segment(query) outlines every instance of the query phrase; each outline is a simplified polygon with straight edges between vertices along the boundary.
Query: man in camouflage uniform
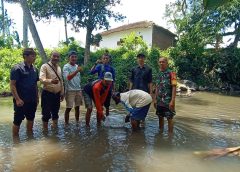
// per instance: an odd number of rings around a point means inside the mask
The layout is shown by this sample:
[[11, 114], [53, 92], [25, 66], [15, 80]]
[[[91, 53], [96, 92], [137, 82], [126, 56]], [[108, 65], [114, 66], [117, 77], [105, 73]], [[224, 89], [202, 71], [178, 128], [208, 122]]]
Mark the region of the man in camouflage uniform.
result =
[[163, 57], [160, 57], [159, 60], [160, 71], [157, 77], [156, 89], [154, 101], [154, 106], [156, 109], [156, 115], [158, 115], [159, 119], [159, 127], [162, 132], [163, 132], [164, 124], [164, 117], [166, 117], [168, 121], [168, 132], [171, 133], [173, 132], [173, 118], [175, 114], [175, 107], [176, 87], [176, 83], [177, 85], [176, 78], [176, 73], [172, 71], [168, 68], [168, 62], [167, 58]]

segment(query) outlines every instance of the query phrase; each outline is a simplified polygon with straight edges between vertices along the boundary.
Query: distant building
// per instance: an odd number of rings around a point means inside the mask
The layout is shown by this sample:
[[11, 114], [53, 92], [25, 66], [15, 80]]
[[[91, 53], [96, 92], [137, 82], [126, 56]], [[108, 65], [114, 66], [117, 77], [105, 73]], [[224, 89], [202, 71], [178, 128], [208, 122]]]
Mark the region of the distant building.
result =
[[99, 45], [99, 48], [109, 48], [113, 49], [118, 47], [121, 43], [123, 38], [133, 32], [142, 37], [149, 47], [158, 47], [161, 49], [167, 49], [167, 48], [175, 45], [176, 39], [175, 40], [176, 35], [171, 32], [163, 27], [159, 26], [154, 23], [150, 21], [140, 21], [142, 22], [138, 22], [125, 25], [121, 26], [120, 27], [108, 30], [101, 33], [99, 34], [102, 36], [102, 40]]

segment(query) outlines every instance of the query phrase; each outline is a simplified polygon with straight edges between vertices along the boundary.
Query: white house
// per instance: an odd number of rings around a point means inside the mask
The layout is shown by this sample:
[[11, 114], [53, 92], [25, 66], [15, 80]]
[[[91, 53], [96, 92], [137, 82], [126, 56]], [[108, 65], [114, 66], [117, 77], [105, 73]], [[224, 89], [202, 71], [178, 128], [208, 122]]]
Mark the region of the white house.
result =
[[142, 21], [140, 22], [133, 23], [126, 25], [125, 25], [100, 33], [101, 37], [102, 35], [102, 40], [99, 44], [99, 48], [108, 48], [113, 49], [118, 47], [120, 42], [121, 42], [121, 39], [133, 32], [142, 37], [149, 47], [155, 46], [160, 48], [161, 49], [166, 49], [171, 46], [174, 46], [175, 42], [175, 37], [176, 35], [171, 32], [163, 27], [159, 26], [154, 23], [150, 21]]

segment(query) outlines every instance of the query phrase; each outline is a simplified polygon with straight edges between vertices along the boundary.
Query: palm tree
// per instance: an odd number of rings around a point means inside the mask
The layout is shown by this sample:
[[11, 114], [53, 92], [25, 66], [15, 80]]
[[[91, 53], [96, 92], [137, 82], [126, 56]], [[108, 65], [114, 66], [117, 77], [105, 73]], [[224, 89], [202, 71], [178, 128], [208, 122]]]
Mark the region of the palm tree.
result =
[[47, 62], [47, 56], [45, 52], [41, 41], [39, 35], [32, 17], [31, 12], [28, 5], [27, 0], [6, 0], [4, 1], [15, 3], [20, 3], [21, 6], [23, 11], [23, 16], [25, 16], [23, 20], [23, 25], [27, 26], [26, 27], [22, 26], [24, 27], [23, 33], [24, 38], [23, 38], [25, 42], [24, 44], [26, 44], [23, 46], [28, 46], [26, 45], [28, 41], [27, 37], [26, 28], [29, 27], [31, 33], [36, 47], [38, 50], [43, 62]]

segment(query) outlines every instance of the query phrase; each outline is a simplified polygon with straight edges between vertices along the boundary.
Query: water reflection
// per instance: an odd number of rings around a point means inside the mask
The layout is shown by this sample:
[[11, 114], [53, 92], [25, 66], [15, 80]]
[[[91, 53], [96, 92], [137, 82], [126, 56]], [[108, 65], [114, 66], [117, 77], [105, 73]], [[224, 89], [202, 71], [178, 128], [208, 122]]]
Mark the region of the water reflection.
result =
[[[4, 171], [110, 171], [169, 171], [200, 172], [204, 171], [208, 172], [219, 171], [239, 171], [240, 165], [238, 157], [227, 157], [212, 161], [206, 161], [192, 154], [195, 151], [207, 150], [218, 147], [231, 147], [240, 145], [240, 118], [238, 104], [240, 98], [208, 93], [197, 93], [193, 97], [183, 98], [177, 97], [177, 115], [175, 119], [175, 129], [172, 137], [169, 136], [167, 132], [160, 133], [158, 127], [158, 120], [154, 113], [154, 109], [150, 109], [150, 114], [146, 120], [145, 129], [136, 132], [132, 132], [130, 124], [123, 123], [126, 112], [122, 109], [113, 109], [110, 116], [100, 128], [96, 126], [95, 114], [91, 122], [91, 128], [87, 128], [84, 123], [83, 115], [79, 124], [76, 124], [72, 113], [69, 126], [64, 125], [63, 115], [60, 115], [59, 126], [56, 130], [51, 129], [46, 133], [42, 132], [41, 116], [38, 110], [33, 135], [26, 134], [25, 130], [24, 121], [21, 128], [18, 143], [13, 142], [11, 135], [12, 115], [12, 106], [7, 103], [10, 99], [1, 99], [0, 102], [1, 109], [0, 114], [0, 169]], [[60, 112], [63, 114], [64, 106]]]

